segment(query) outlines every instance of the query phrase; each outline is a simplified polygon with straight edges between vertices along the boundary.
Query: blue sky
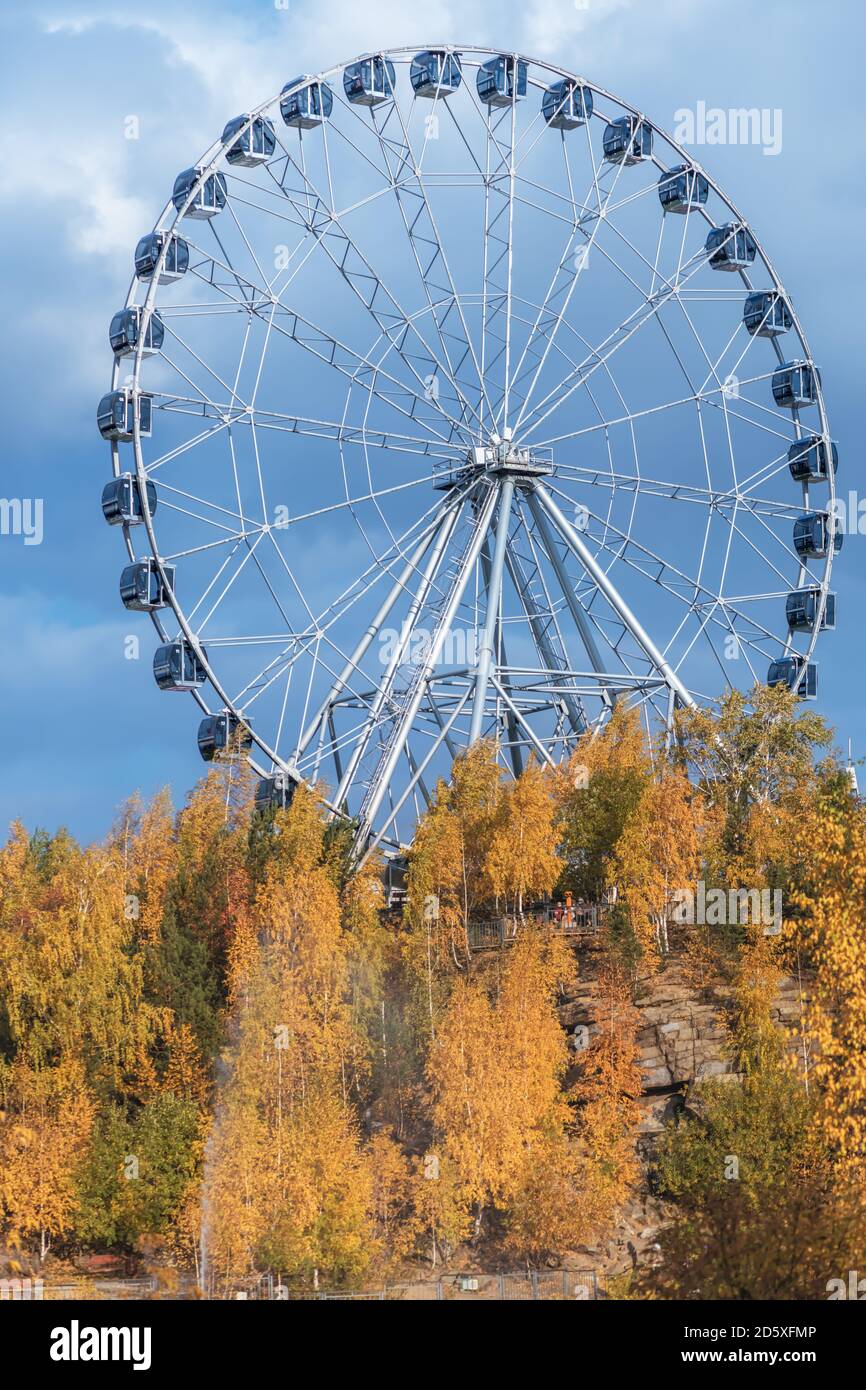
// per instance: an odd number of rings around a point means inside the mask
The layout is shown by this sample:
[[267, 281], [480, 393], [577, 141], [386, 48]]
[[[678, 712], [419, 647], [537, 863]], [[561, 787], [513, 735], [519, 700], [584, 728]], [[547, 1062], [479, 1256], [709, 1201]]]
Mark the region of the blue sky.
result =
[[[586, 6], [567, 0], [431, 0], [427, 3], [290, 0], [286, 10], [268, 0], [163, 2], [134, 6], [32, 2], [4, 8], [0, 24], [0, 98], [5, 136], [0, 185], [3, 298], [3, 497], [44, 499], [44, 537], [40, 545], [25, 545], [23, 536], [0, 535], [0, 696], [7, 735], [0, 786], [0, 824], [20, 816], [28, 826], [65, 824], [86, 840], [104, 835], [121, 801], [137, 787], [146, 795], [169, 782], [179, 800], [203, 770], [195, 746], [196, 714], [186, 699], [160, 696], [150, 673], [151, 632], [124, 612], [117, 596], [119, 540], [100, 519], [99, 492], [107, 474], [106, 452], [95, 430], [94, 409], [109, 374], [106, 323], [125, 296], [135, 241], [158, 217], [174, 174], [207, 148], [229, 117], [261, 100], [301, 70], [313, 71], [373, 48], [441, 40], [497, 46], [556, 61], [645, 109], [659, 125], [673, 131], [682, 108], [757, 107], [782, 111], [782, 147], [776, 157], [751, 144], [695, 149], [699, 158], [748, 217], [794, 299], [822, 373], [833, 434], [840, 444], [840, 493], [861, 488], [861, 436], [854, 416], [863, 394], [865, 297], [861, 245], [865, 197], [859, 141], [865, 13], [855, 3], [766, 0], [761, 5], [721, 6], [708, 0], [590, 0]], [[866, 719], [857, 693], [866, 679], [862, 622], [866, 541], [849, 533], [833, 577], [839, 600], [838, 631], [820, 645], [821, 708], [858, 755], [866, 754]], [[141, 661], [124, 659], [124, 638], [132, 631], [142, 636]], [[132, 114], [140, 121], [140, 139], [125, 139], [124, 122]]]

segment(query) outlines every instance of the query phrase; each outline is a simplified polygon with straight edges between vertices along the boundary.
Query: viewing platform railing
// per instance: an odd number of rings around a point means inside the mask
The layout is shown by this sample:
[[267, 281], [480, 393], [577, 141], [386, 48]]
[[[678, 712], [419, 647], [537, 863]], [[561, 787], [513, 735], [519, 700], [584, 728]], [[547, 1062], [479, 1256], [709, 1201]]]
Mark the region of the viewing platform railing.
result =
[[556, 934], [571, 937], [577, 937], [595, 934], [601, 929], [607, 904], [579, 902], [569, 905], [551, 905], [531, 909], [522, 915], [509, 915], [469, 923], [467, 930], [469, 950], [499, 949], [513, 943], [521, 927], [533, 922], [546, 926]]

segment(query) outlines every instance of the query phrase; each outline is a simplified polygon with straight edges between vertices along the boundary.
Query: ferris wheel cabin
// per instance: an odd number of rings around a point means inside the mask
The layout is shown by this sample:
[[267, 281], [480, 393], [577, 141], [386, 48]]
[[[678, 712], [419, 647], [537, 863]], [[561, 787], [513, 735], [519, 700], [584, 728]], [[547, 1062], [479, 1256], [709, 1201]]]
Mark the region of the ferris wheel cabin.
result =
[[297, 785], [296, 781], [285, 772], [280, 771], [259, 781], [256, 787], [254, 799], [256, 811], [265, 812], [271, 809], [288, 809], [292, 802]]
[[142, 438], [150, 437], [152, 430], [152, 395], [127, 386], [102, 396], [97, 409], [97, 424], [103, 438], [110, 441], [128, 442], [133, 439], [136, 421]]
[[[126, 525], [131, 526], [143, 524], [144, 515], [137, 477], [130, 473], [123, 473], [119, 477], [111, 479], [103, 489], [101, 503], [104, 517], [110, 525]], [[157, 508], [157, 493], [155, 484], [149, 479], [146, 483], [146, 497], [149, 514], [153, 515]]]
[[344, 71], [343, 78], [344, 90], [349, 103], [373, 107], [392, 98], [396, 80], [394, 64], [381, 54], [349, 65]]
[[442, 50], [428, 50], [418, 54], [413, 58], [410, 69], [410, 82], [416, 96], [433, 99], [448, 96], [460, 87], [462, 79], [462, 67], [460, 55]]
[[546, 122], [551, 128], [568, 131], [578, 128], [589, 120], [593, 111], [593, 98], [591, 89], [569, 79], [564, 79], [548, 87], [542, 98], [542, 113]]
[[767, 678], [767, 685], [771, 687], [782, 685], [795, 692], [800, 699], [813, 700], [817, 698], [817, 667], [815, 663], [805, 661], [801, 656], [789, 655], [773, 661], [770, 665]]
[[711, 269], [731, 272], [744, 269], [754, 262], [757, 251], [756, 242], [747, 228], [741, 224], [730, 223], [710, 230], [705, 246]]
[[203, 662], [207, 657], [203, 648], [200, 656], [187, 640], [160, 645], [154, 654], [153, 669], [155, 680], [161, 690], [174, 691], [189, 691], [197, 689], [205, 683], [206, 674]]
[[154, 275], [163, 248], [168, 242], [164, 264], [156, 280], [159, 285], [173, 282], [181, 278], [189, 268], [190, 257], [188, 244], [180, 237], [165, 231], [154, 231], [141, 238], [136, 247], [134, 261], [136, 274], [139, 279], [145, 281], [150, 280]]
[[774, 337], [789, 331], [793, 323], [793, 319], [783, 296], [776, 290], [755, 292], [748, 295], [744, 305], [744, 324], [751, 336]]
[[164, 579], [155, 559], [150, 557], [124, 567], [121, 573], [119, 588], [124, 607], [131, 611], [152, 612], [169, 606], [169, 590], [174, 590], [176, 567], [172, 565], [163, 565]]
[[705, 176], [692, 166], [683, 164], [674, 167], [662, 174], [658, 182], [658, 193], [663, 210], [670, 213], [687, 214], [707, 203], [709, 192], [709, 185]]
[[252, 735], [249, 729], [230, 711], [223, 712], [206, 716], [199, 724], [197, 735], [198, 748], [202, 758], [209, 763], [217, 754], [229, 751], [248, 750], [252, 745]]
[[788, 462], [791, 475], [795, 481], [810, 483], [828, 481], [831, 466], [834, 476], [838, 468], [838, 452], [836, 442], [830, 441], [828, 452], [827, 443], [821, 435], [808, 435], [794, 442], [788, 449]]
[[605, 159], [613, 163], [619, 163], [629, 166], [651, 157], [653, 147], [653, 132], [651, 127], [636, 116], [629, 114], [616, 119], [607, 125], [603, 134], [603, 151]]
[[[110, 346], [117, 357], [134, 355], [141, 337], [141, 323], [143, 315], [143, 306], [133, 305], [116, 313], [111, 320], [109, 331]], [[142, 344], [142, 355], [147, 356], [160, 352], [164, 343], [165, 331], [164, 324], [158, 312], [154, 311], [150, 316], [145, 329]]]
[[525, 97], [527, 89], [527, 62], [509, 55], [500, 55], [483, 63], [476, 73], [476, 86], [479, 98], [490, 106], [509, 106], [514, 101]]
[[793, 544], [798, 555], [805, 559], [812, 558], [822, 559], [826, 557], [832, 544], [834, 553], [838, 553], [843, 544], [843, 533], [838, 521], [827, 512], [811, 512], [798, 517], [794, 524], [793, 533]]
[[821, 589], [815, 585], [791, 591], [786, 598], [786, 618], [791, 631], [814, 631], [817, 625], [820, 630], [834, 630], [836, 625], [836, 594], [829, 591], [818, 623], [821, 598]]
[[247, 167], [255, 167], [273, 157], [276, 145], [276, 139], [273, 124], [268, 118], [258, 117], [251, 119], [250, 114], [237, 116], [228, 122], [222, 133], [222, 141], [225, 143], [237, 137], [226, 152], [226, 159], [232, 166]]
[[283, 122], [290, 128], [313, 130], [330, 117], [333, 107], [333, 93], [327, 84], [314, 80], [306, 80], [305, 85], [299, 87], [296, 85], [306, 79], [296, 78], [284, 86], [280, 104], [280, 109]]
[[194, 219], [207, 220], [221, 212], [225, 206], [227, 199], [227, 185], [225, 175], [220, 171], [214, 171], [205, 175], [203, 166], [196, 166], [181, 172], [176, 178], [173, 189], [172, 200], [177, 211], [181, 211], [192, 193], [192, 199], [186, 211], [186, 215]]
[[814, 405], [817, 401], [820, 385], [820, 373], [812, 363], [802, 360], [796, 360], [784, 364], [773, 373], [772, 382], [772, 391], [775, 402], [778, 406], [792, 410]]

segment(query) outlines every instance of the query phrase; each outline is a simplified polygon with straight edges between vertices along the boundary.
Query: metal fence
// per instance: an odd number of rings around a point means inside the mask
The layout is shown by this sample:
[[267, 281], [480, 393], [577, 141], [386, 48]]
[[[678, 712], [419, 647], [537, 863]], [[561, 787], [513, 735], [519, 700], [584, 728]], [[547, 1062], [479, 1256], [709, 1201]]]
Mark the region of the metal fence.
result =
[[594, 1301], [599, 1298], [599, 1285], [596, 1270], [550, 1270], [491, 1273], [462, 1272], [441, 1277], [437, 1280], [395, 1282], [373, 1291], [326, 1290], [314, 1291], [291, 1289], [272, 1280], [264, 1281], [258, 1296], [277, 1300], [364, 1301]]
[[[230, 1299], [288, 1301], [591, 1301], [599, 1298], [598, 1276], [595, 1270], [548, 1270], [490, 1273], [466, 1272], [444, 1275], [437, 1279], [395, 1282], [374, 1290], [356, 1291], [344, 1289], [318, 1290], [291, 1288], [272, 1276], [264, 1276], [255, 1284], [237, 1288], [227, 1295]], [[157, 1280], [153, 1278], [82, 1279], [56, 1283], [25, 1279], [0, 1280], [0, 1300], [101, 1300], [114, 1301], [148, 1299], [157, 1292]], [[160, 1297], [181, 1298], [193, 1296], [192, 1284], [169, 1293], [161, 1290]]]
[[555, 934], [571, 937], [596, 934], [602, 926], [605, 909], [605, 904], [587, 903], [582, 902], [565, 907], [548, 907], [519, 916], [506, 916], [468, 923], [467, 937], [470, 950], [498, 949], [514, 943], [520, 927], [532, 922], [546, 926]]
[[145, 1299], [151, 1296], [157, 1289], [156, 1278], [74, 1279], [61, 1282], [46, 1282], [40, 1277], [26, 1278], [0, 1279], [0, 1301], [59, 1301]]

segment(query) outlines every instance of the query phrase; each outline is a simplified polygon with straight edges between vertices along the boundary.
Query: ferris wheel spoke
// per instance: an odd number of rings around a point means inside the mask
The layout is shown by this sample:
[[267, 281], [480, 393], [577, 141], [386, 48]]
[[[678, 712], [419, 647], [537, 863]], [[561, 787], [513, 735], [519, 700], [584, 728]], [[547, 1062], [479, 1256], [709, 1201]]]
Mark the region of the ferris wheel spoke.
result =
[[557, 467], [557, 476], [594, 488], [598, 487], [659, 497], [705, 507], [713, 511], [732, 506], [737, 501], [757, 516], [763, 515], [793, 520], [803, 512], [799, 503], [767, 497], [752, 497], [740, 487], [736, 489], [716, 489], [701, 487], [696, 484], [660, 479], [641, 474], [618, 471], [610, 472], [582, 465], [559, 463]]
[[147, 474], [152, 477], [169, 463], [173, 463], [199, 446], [213, 440], [219, 435], [228, 432], [229, 427], [228, 422], [221, 421], [210, 428], [199, 432], [182, 443], [167, 451], [147, 463]]
[[422, 516], [413, 521], [384, 551], [376, 554], [361, 576], [348, 585], [319, 615], [318, 622], [321, 627], [332, 621], [335, 614], [341, 616], [343, 612], [341, 605], [347, 602], [355, 602], [362, 596], [380, 579], [389, 573], [392, 565], [405, 560], [408, 547], [416, 545], [420, 536], [431, 533], [436, 528], [451, 504], [458, 507], [468, 495], [470, 488], [455, 490], [452, 496], [434, 501]]
[[390, 341], [423, 392], [425, 388], [425, 380], [415, 367], [404, 347], [409, 335], [414, 335], [422, 355], [433, 367], [435, 375], [440, 373], [452, 386], [461, 414], [457, 419], [443, 406], [440, 394], [432, 402], [449, 423], [459, 430], [468, 431], [467, 414], [478, 416], [461, 391], [459, 385], [445, 368], [420, 331], [413, 316], [409, 315], [385, 284], [381, 276], [357, 245], [330, 204], [299, 166], [294, 166], [302, 176], [310, 205], [307, 215], [309, 229], [315, 240], [386, 339]]
[[508, 429], [510, 404], [509, 396], [511, 372], [514, 252], [515, 163], [516, 100], [513, 96], [510, 111], [511, 118], [510, 153], [508, 168], [506, 204], [507, 220], [506, 224], [505, 313], [504, 382], [504, 395], [501, 408], [502, 434]]
[[724, 687], [729, 687], [731, 683], [724, 658], [709, 633], [709, 626], [712, 621], [721, 628], [726, 640], [733, 639], [738, 658], [742, 651], [749, 670], [750, 679], [754, 683], [760, 680], [749, 654], [749, 647], [766, 661], [767, 653], [763, 652], [745, 637], [741, 627], [737, 627], [732, 619], [729, 606], [723, 599], [716, 604], [706, 606], [706, 610], [690, 640], [683, 650], [682, 660], [686, 660], [695, 646], [700, 642], [704, 644], [711, 658], [718, 668]]
[[[174, 510], [202, 523], [213, 526], [231, 536], [237, 535], [242, 536], [248, 532], [257, 530], [261, 524], [245, 514], [241, 507], [237, 511], [208, 499], [203, 498], [186, 490], [161, 481], [160, 486], [161, 505], [168, 510]], [[169, 499], [179, 497], [185, 501], [227, 518], [241, 527], [241, 531], [235, 531], [224, 522], [181, 506]], [[219, 544], [223, 541], [217, 541], [212, 544]]]
[[[476, 352], [423, 177], [423, 150], [418, 156], [413, 149], [407, 124], [398, 103], [394, 102], [387, 113], [386, 124], [395, 112], [400, 125], [400, 132], [392, 139], [376, 125], [374, 108], [372, 116], [404, 228], [408, 237], [423, 289], [437, 328], [441, 346], [452, 379], [456, 381], [465, 362], [470, 358], [480, 395], [478, 422], [481, 429], [485, 405], [491, 412], [484, 374]], [[461, 357], [454, 367], [447, 343], [450, 334]], [[437, 310], [440, 306], [434, 299], [434, 293], [440, 294], [447, 307], [440, 321]], [[414, 199], [417, 206], [413, 214], [407, 212], [400, 189], [408, 200]], [[449, 328], [448, 320], [456, 312], [459, 328]], [[408, 167], [413, 176], [402, 180], [397, 177]], [[435, 277], [442, 275], [446, 283], [439, 285]], [[426, 265], [422, 265], [422, 253], [429, 257]]]
[[[675, 297], [681, 276], [672, 284], [650, 296], [640, 305], [589, 354], [575, 371], [573, 378], [566, 377], [534, 406], [522, 430], [522, 438], [526, 439], [555, 411], [561, 408], [565, 403], [598, 369], [606, 364], [647, 323], [655, 318], [662, 307]], [[685, 268], [694, 273], [703, 262], [697, 260]]]
[[[519, 431], [525, 417], [531, 406], [532, 398], [576, 289], [587, 264], [587, 258], [595, 245], [598, 233], [608, 215], [611, 200], [616, 190], [623, 165], [619, 165], [602, 201], [598, 180], [598, 169], [590, 146], [589, 155], [598, 205], [575, 222], [565, 252], [552, 278], [537, 318], [528, 338], [516, 370], [519, 375], [526, 352], [538, 337], [543, 337], [545, 346], [541, 352], [514, 428]], [[576, 264], [577, 256], [573, 250], [575, 234], [584, 232], [586, 224], [591, 224], [592, 230], [579, 249], [583, 255], [580, 264]], [[551, 314], [551, 308], [554, 298], [562, 299], [564, 294], [563, 302], [556, 312]], [[570, 268], [563, 283], [561, 278], [564, 267], [570, 261]]]
[[[595, 171], [590, 183], [590, 192], [595, 193], [595, 201], [580, 201], [575, 193], [570, 163], [566, 148], [564, 156], [568, 192], [563, 192], [558, 189], [529, 178], [523, 173], [518, 172], [518, 185], [521, 190], [516, 199], [531, 209], [541, 210], [536, 196], [543, 195], [554, 203], [563, 205], [559, 211], [550, 206], [543, 209], [553, 220], [567, 228], [584, 219], [598, 213], [607, 180], [617, 178], [617, 166], [608, 165], [598, 166], [593, 158], [590, 165]], [[608, 202], [606, 217], [610, 220], [611, 230], [628, 245], [635, 257], [650, 271], [656, 269], [614, 224], [613, 215], [649, 197], [655, 190], [655, 185], [649, 185], [625, 194], [617, 200]]]
[[235, 199], [228, 198], [226, 204], [227, 209], [252, 263], [263, 284], [267, 284], [267, 276], [253, 248], [237, 214]]
[[[714, 396], [721, 396], [721, 391], [709, 391], [700, 396], [690, 395], [676, 397], [654, 406], [630, 412], [625, 412], [620, 416], [545, 439], [533, 446], [538, 448], [550, 446], [623, 425], [630, 425], [679, 407], [690, 406], [699, 402], [709, 408], [721, 410], [723, 405]], [[729, 405], [725, 408], [731, 416], [747, 424], [761, 427], [763, 422], [732, 409]], [[764, 428], [776, 437], [786, 438], [780, 431], [767, 424]], [[761, 413], [765, 408], [758, 403], [749, 401], [749, 405]], [[767, 407], [766, 414], [776, 421], [774, 414]]]
[[[725, 522], [747, 547], [769, 567], [784, 586], [787, 582], [785, 574], [763, 550], [738, 526], [736, 521], [737, 507], [735, 507], [730, 514], [726, 513], [724, 517]], [[796, 554], [758, 517], [760, 524], [768, 534], [773, 537], [776, 542], [783, 546], [787, 558], [797, 560]]]
[[[174, 563], [184, 559], [190, 558], [246, 538], [248, 532], [230, 532], [220, 539], [161, 554], [161, 559], [166, 563]], [[202, 520], [193, 514], [175, 506], [174, 510], [195, 520]], [[168, 507], [172, 505], [163, 503]]]
[[223, 601], [251, 558], [255, 556], [256, 550], [262, 540], [264, 532], [260, 532], [251, 543], [246, 537], [239, 541], [237, 546], [226, 556], [205, 590], [187, 614], [187, 619], [191, 627], [199, 611], [208, 599], [237, 553], [238, 549], [243, 548], [245, 553], [240, 563], [233, 572], [211, 606], [195, 628], [196, 636], [203, 637], [206, 627], [217, 611]]
[[[194, 399], [200, 400], [216, 409], [215, 403], [210, 395], [195, 381], [188, 374], [169, 353], [163, 350], [162, 355], [162, 361], [178, 375], [194, 392]], [[232, 387], [216, 372], [175, 333], [167, 326], [167, 331], [171, 332], [177, 342], [232, 398], [235, 393]], [[159, 392], [155, 395], [161, 396], [168, 393]]]
[[[371, 360], [370, 354], [358, 352], [326, 329], [283, 303], [277, 296], [277, 305], [272, 321], [272, 331], [281, 338], [290, 341], [351, 381], [368, 378], [371, 384], [367, 386], [381, 403], [422, 427], [445, 444], [450, 441], [431, 421], [418, 413], [418, 407], [431, 407], [433, 403], [429, 397], [418, 393], [406, 382], [399, 379]], [[240, 311], [262, 317], [261, 306], [267, 304], [269, 313], [276, 297], [234, 272], [237, 279], [259, 293], [260, 301], [235, 298], [227, 287], [204, 276], [199, 277], [203, 283], [216, 290]], [[395, 397], [404, 397], [411, 402], [411, 408], [401, 405]], [[376, 384], [380, 379], [391, 391], [386, 391]], [[214, 261], [221, 268], [228, 271], [228, 265]], [[452, 438], [457, 429], [451, 424], [450, 431]]]
[[[717, 644], [710, 638], [709, 629], [711, 621], [719, 626], [726, 641], [732, 639], [738, 660], [740, 652], [744, 656], [752, 684], [761, 680], [749, 652], [766, 663], [768, 652], [759, 645], [762, 634], [747, 636], [747, 625], [739, 608], [733, 608], [731, 601], [720, 600], [717, 606], [708, 606], [696, 632], [683, 651], [683, 660], [687, 659], [693, 647], [702, 639], [719, 668], [725, 687], [732, 684], [725, 664], [729, 659], [720, 654]], [[774, 647], [778, 639], [774, 635], [765, 634]]]
[[[514, 318], [514, 257], [515, 209], [525, 201], [518, 194], [521, 164], [531, 148], [518, 154], [520, 142], [516, 128], [517, 103], [513, 92], [511, 101], [495, 113], [491, 107], [486, 118], [474, 94], [471, 99], [485, 127], [485, 169], [475, 163], [484, 180], [484, 226], [482, 284], [482, 320], [481, 324], [483, 373], [486, 379], [501, 363], [501, 380], [491, 413], [491, 423], [499, 432], [507, 428], [514, 393], [512, 386], [512, 333]], [[500, 331], [499, 322], [504, 317], [504, 331]], [[504, 129], [504, 137], [499, 137], [500, 127]]]
[[369, 428], [363, 425], [348, 425], [340, 421], [331, 421], [258, 407], [243, 401], [217, 402], [202, 396], [182, 396], [176, 393], [155, 392], [154, 397], [166, 402], [158, 407], [169, 414], [187, 415], [194, 418], [215, 419], [234, 427], [254, 424], [260, 429], [272, 429], [304, 437], [326, 439], [333, 442], [385, 450], [401, 454], [415, 454], [453, 464], [463, 457], [463, 451], [438, 446], [420, 436], [402, 434], [396, 431]]

